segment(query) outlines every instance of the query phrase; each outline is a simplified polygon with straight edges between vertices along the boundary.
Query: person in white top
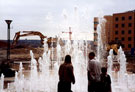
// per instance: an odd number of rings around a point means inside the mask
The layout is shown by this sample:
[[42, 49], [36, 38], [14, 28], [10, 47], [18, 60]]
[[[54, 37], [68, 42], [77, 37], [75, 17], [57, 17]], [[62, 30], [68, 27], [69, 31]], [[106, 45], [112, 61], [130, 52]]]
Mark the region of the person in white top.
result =
[[90, 53], [89, 54], [89, 58], [87, 70], [88, 82], [88, 92], [100, 92], [100, 81], [101, 67], [100, 63], [95, 59], [95, 54], [96, 53], [92, 52]]

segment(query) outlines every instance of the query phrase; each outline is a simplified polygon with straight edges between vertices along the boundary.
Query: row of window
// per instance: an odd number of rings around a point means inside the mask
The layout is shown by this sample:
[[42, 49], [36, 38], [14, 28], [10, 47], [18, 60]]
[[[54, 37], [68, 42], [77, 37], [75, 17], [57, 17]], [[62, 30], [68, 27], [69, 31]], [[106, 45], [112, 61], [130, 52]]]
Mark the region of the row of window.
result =
[[94, 20], [94, 24], [99, 24], [99, 22], [95, 21]]
[[[132, 27], [132, 23], [130, 23], [129, 22], [128, 27]], [[115, 24], [115, 28], [118, 28], [119, 26], [119, 24]], [[121, 24], [121, 27], [124, 28], [125, 26], [125, 24]], [[94, 30], [97, 30], [97, 27], [94, 27]]]
[[[122, 29], [121, 34], [123, 34], [124, 36], [125, 32], [124, 29], [123, 31]], [[128, 34], [131, 34], [132, 32], [132, 30], [128, 30]], [[115, 31], [115, 35], [118, 35], [119, 33], [119, 31]]]
[[[132, 48], [132, 45], [130, 44], [128, 44], [128, 48]], [[122, 44], [122, 48], [125, 48], [125, 44]]]
[[[132, 27], [132, 23], [128, 23], [128, 27]], [[119, 24], [115, 24], [115, 27], [118, 28], [119, 26]], [[121, 28], [122, 26], [124, 29], [125, 25], [126, 24], [121, 24]]]
[[[115, 20], [116, 21], [122, 20], [123, 21], [127, 18], [123, 16], [120, 18], [121, 17], [116, 17]], [[132, 20], [132, 16], [128, 16], [128, 20]]]
[[[132, 37], [128, 37], [128, 41], [132, 41]], [[123, 37], [122, 36], [121, 41], [125, 41], [125, 37]], [[116, 40], [118, 40], [117, 36], [115, 39]]]

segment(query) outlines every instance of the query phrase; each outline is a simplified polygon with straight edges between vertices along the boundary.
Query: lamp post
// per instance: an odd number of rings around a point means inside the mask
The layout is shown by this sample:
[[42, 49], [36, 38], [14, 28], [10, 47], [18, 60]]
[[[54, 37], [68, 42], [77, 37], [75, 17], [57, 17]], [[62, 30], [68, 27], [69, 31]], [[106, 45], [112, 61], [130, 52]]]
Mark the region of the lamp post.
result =
[[13, 20], [5, 20], [7, 24], [7, 61], [11, 60], [10, 59], [10, 25], [12, 21]]

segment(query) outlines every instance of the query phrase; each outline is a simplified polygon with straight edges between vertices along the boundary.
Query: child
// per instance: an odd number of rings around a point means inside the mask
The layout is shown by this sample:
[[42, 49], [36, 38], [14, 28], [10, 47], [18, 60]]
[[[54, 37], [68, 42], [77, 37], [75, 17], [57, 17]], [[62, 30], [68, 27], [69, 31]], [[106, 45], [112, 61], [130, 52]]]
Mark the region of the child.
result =
[[103, 67], [101, 68], [101, 72], [102, 72], [100, 76], [101, 80], [101, 89], [102, 91], [100, 92], [111, 92], [111, 81], [110, 77], [107, 73], [107, 68]]

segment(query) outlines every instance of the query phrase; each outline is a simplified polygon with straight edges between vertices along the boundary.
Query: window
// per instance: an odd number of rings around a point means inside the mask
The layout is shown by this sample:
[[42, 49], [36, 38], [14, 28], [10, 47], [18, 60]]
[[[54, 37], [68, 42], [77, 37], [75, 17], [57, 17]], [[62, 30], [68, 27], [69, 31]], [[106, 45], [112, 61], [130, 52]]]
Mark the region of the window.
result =
[[118, 38], [116, 36], [115, 41], [118, 41]]
[[118, 28], [118, 24], [116, 24], [115, 27]]
[[117, 18], [116, 16], [115, 21], [118, 21], [118, 17]]
[[132, 23], [130, 23], [129, 22], [128, 27], [132, 27]]
[[131, 34], [131, 30], [128, 30], [128, 34]]
[[123, 41], [126, 39], [123, 37], [120, 39]]
[[94, 33], [94, 36], [97, 36], [97, 33]]
[[125, 48], [125, 46], [126, 45], [122, 44], [122, 48]]
[[128, 37], [128, 41], [131, 41], [133, 39], [130, 37]]
[[122, 17], [122, 20], [125, 20], [125, 17]]
[[125, 27], [125, 24], [120, 25], [123, 27]]
[[95, 43], [97, 40], [98, 39], [94, 39]]
[[129, 16], [129, 20], [133, 19], [132, 18], [132, 16]]
[[118, 31], [115, 31], [116, 36], [118, 33]]
[[121, 34], [125, 34], [125, 31], [123, 30], [122, 29]]
[[99, 23], [95, 21], [94, 24], [99, 24]]
[[128, 44], [128, 48], [131, 48], [131, 44]]

